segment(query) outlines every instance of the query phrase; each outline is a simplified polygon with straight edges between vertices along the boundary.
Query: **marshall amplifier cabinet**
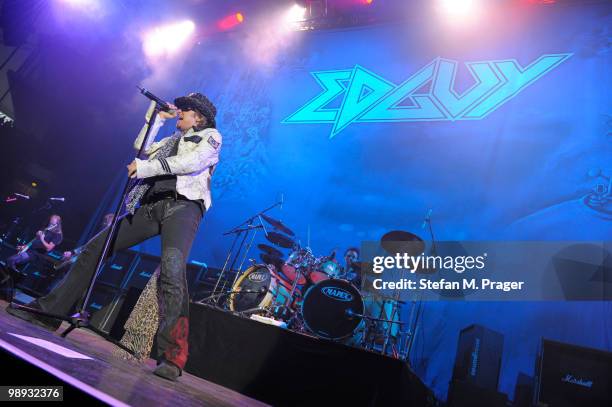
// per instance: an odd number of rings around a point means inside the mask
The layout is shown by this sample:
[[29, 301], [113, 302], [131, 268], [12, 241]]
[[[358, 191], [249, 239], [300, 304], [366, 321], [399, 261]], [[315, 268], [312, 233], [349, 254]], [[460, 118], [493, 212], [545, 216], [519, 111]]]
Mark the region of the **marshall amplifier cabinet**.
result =
[[126, 290], [132, 287], [143, 290], [157, 268], [160, 264], [161, 260], [159, 256], [150, 255], [150, 254], [139, 253], [138, 257], [135, 262], [129, 273], [129, 275], [126, 279], [122, 288]]
[[[139, 253], [137, 258], [129, 274], [122, 287], [125, 290], [132, 288], [143, 290], [153, 274], [160, 265], [161, 261], [161, 257], [148, 254]], [[195, 288], [196, 283], [206, 271], [207, 267], [206, 264], [196, 261], [187, 262], [186, 272], [186, 276], [189, 294], [191, 294]]]
[[90, 321], [91, 325], [108, 334], [114, 323], [114, 321], [123, 301], [123, 296], [120, 295], [120, 289], [102, 284], [95, 285], [88, 303], [85, 310], [91, 315]]
[[110, 336], [118, 341], [120, 341], [125, 331], [124, 326], [142, 293], [142, 290], [136, 287], [130, 287], [125, 294], [120, 302], [120, 308], [119, 306], [111, 324], [108, 324]]
[[612, 406], [612, 353], [600, 350], [572, 345], [550, 340], [543, 339], [536, 365], [536, 406], [567, 407], [582, 406], [597, 407]]
[[497, 391], [501, 365], [501, 361], [503, 349], [503, 335], [480, 325], [473, 324], [461, 330], [459, 337], [457, 352], [452, 377], [453, 381], [470, 383], [485, 389]]
[[190, 288], [191, 300], [195, 302], [199, 301], [211, 295], [216, 284], [219, 280], [218, 291], [223, 287], [225, 287], [225, 291], [229, 291], [236, 276], [236, 272], [228, 271], [222, 274], [221, 269], [215, 268], [203, 267], [197, 274]]
[[534, 378], [522, 372], [519, 372], [516, 381], [514, 395], [514, 407], [530, 407], [533, 405], [534, 385]]
[[122, 287], [124, 280], [129, 274], [133, 265], [137, 261], [138, 253], [130, 250], [125, 250], [116, 253], [105, 263], [96, 281], [96, 284], [101, 283], [105, 285], [117, 288]]

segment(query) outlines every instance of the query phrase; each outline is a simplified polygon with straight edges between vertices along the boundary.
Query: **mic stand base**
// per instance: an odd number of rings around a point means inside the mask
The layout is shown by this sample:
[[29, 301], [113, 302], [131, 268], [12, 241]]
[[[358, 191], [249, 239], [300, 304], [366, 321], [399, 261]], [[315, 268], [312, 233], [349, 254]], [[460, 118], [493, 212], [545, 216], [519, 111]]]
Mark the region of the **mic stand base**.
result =
[[10, 305], [11, 308], [27, 312], [33, 314], [45, 317], [52, 318], [67, 322], [71, 325], [63, 331], [60, 335], [63, 339], [76, 328], [86, 328], [95, 333], [104, 339], [110, 342], [124, 350], [135, 357], [134, 351], [130, 349], [103, 331], [95, 327], [90, 324], [89, 313], [85, 311], [78, 312], [72, 316], [68, 316], [46, 312], [42, 310], [33, 308], [18, 304], [12, 303]]

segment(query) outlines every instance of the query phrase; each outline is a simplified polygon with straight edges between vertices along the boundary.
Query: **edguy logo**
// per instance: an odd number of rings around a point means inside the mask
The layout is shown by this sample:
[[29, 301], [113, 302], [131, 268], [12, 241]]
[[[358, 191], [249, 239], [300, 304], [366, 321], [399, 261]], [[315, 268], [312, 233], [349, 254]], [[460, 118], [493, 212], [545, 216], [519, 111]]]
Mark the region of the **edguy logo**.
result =
[[[475, 83], [460, 95], [455, 89], [455, 83], [458, 61], [437, 58], [401, 84], [397, 85], [358, 65], [352, 69], [311, 72], [323, 91], [286, 119], [282, 123], [332, 123], [331, 139], [352, 123], [381, 122], [480, 120], [515, 96], [525, 88], [569, 58], [571, 53], [543, 55], [524, 68], [515, 59], [471, 62], [465, 63]], [[342, 95], [342, 101], [339, 108], [325, 107]]]
[[348, 292], [338, 288], [332, 287], [325, 287], [322, 291], [324, 295], [325, 295], [333, 299], [334, 299], [346, 302], [351, 301], [353, 298], [352, 294]]

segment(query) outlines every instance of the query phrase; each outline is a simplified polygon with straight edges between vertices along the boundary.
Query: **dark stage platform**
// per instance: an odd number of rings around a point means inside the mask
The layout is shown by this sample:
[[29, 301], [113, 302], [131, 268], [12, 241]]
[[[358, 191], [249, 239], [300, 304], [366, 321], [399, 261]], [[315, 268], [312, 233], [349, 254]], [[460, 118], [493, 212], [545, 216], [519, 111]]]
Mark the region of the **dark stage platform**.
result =
[[[414, 374], [405, 362], [378, 354], [269, 325], [208, 306], [192, 304], [190, 314], [189, 360], [183, 375], [176, 384], [151, 374], [156, 362], [151, 359], [143, 366], [112, 356], [116, 346], [85, 329], [74, 330], [65, 340], [58, 335], [69, 325], [64, 323], [61, 330], [52, 333], [8, 315], [5, 310], [6, 302], [0, 302], [0, 346], [3, 365], [49, 375], [53, 382], [44, 384], [64, 385], [66, 393], [84, 395], [111, 405], [254, 406], [269, 404], [277, 406], [311, 406], [315, 405], [360, 406], [427, 406], [433, 403], [432, 394]], [[19, 382], [2, 384], [27, 385], [40, 385], [40, 380], [21, 375]]]
[[[6, 303], [0, 300], [0, 353], [2, 357], [3, 375], [3, 385], [42, 385], [38, 380], [42, 376], [38, 373], [32, 383], [23, 378], [23, 370], [30, 371], [40, 370], [42, 375], [49, 375], [52, 382], [65, 387], [65, 392], [72, 387], [71, 394], [84, 393], [79, 399], [90, 398], [115, 406], [251, 406], [264, 406], [265, 404], [226, 388], [184, 372], [182, 377], [175, 383], [154, 376], [151, 372], [156, 364], [152, 359], [148, 361], [146, 366], [140, 366], [111, 356], [115, 346], [85, 329], [76, 330], [65, 339], [59, 336], [60, 331], [52, 333], [8, 315], [5, 311]], [[16, 377], [24, 382], [14, 382]], [[65, 396], [64, 400], [69, 402], [69, 397]]]
[[435, 403], [432, 393], [410, 369], [406, 362], [332, 341], [317, 338], [262, 323], [208, 306], [192, 304], [190, 311], [190, 355], [186, 368], [188, 372], [276, 406], [384, 406], [425, 407]]

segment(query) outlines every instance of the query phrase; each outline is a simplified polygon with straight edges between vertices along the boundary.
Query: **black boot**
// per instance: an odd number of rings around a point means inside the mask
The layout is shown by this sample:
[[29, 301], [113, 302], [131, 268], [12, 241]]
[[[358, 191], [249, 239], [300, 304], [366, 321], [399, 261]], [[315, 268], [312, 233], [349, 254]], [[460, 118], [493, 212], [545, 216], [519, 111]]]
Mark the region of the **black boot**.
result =
[[175, 382], [182, 373], [180, 368], [175, 365], [171, 363], [166, 361], [162, 361], [153, 372], [156, 375], [161, 377]]
[[43, 311], [37, 301], [30, 303], [25, 306], [18, 306], [12, 302], [6, 309], [7, 313], [16, 317], [44, 328], [50, 331], [56, 331], [61, 325], [62, 320], [41, 315], [28, 311], [25, 307], [35, 310]]

